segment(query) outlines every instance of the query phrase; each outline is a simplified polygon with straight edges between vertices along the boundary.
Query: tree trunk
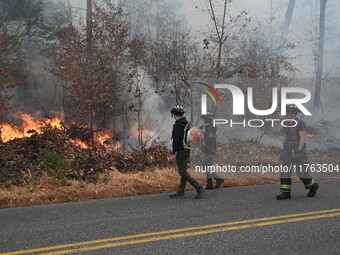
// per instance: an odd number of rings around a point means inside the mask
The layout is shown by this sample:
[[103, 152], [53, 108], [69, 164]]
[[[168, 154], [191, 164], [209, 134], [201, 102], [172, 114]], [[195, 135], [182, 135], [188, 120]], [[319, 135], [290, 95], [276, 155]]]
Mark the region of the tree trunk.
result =
[[[216, 17], [214, 8], [212, 4], [212, 0], [209, 0], [209, 5], [211, 13], [211, 17], [213, 21], [218, 39], [218, 53], [217, 58], [216, 69], [217, 77], [220, 77], [222, 72], [221, 67], [222, 63], [222, 53], [223, 47], [225, 40], [224, 41], [225, 29], [225, 21], [227, 9], [227, 4], [228, 0], [224, 0], [223, 15], [221, 24], [218, 24], [218, 21]], [[220, 29], [219, 30], [219, 25], [222, 28]]]
[[216, 67], [217, 73], [217, 77], [220, 77], [221, 75], [221, 65], [222, 51], [223, 43], [221, 42], [219, 42], [219, 45], [218, 54]]
[[283, 29], [282, 38], [283, 42], [286, 42], [288, 36], [289, 28], [291, 21], [295, 5], [296, 0], [290, 0], [288, 6], [285, 16], [284, 28]]
[[94, 112], [92, 108], [91, 107], [90, 114], [90, 125], [91, 139], [92, 147], [95, 152], [96, 150], [95, 142], [94, 131]]
[[194, 85], [191, 81], [190, 86], [190, 98], [191, 112], [190, 119], [191, 123], [194, 123], [194, 109], [193, 90]]
[[87, 40], [89, 44], [91, 43], [92, 35], [92, 0], [87, 0], [87, 13], [86, 18], [87, 34]]
[[[88, 60], [87, 61], [89, 74], [91, 74], [92, 69], [90, 63], [91, 65], [91, 57], [92, 51], [91, 47], [92, 35], [92, 0], [87, 0], [87, 12], [86, 19], [87, 39], [88, 44], [87, 47], [87, 56]], [[91, 100], [90, 113], [90, 123], [91, 141], [93, 150], [96, 151], [94, 133], [94, 111], [93, 106], [94, 102], [95, 101]], [[90, 89], [91, 85], [89, 79], [85, 80], [88, 89]]]
[[316, 70], [316, 79], [315, 90], [313, 108], [318, 109], [320, 106], [321, 86], [323, 69], [323, 65], [324, 45], [325, 25], [325, 16], [326, 6], [327, 0], [321, 0], [320, 3], [320, 9], [319, 30], [319, 37], [318, 52], [318, 56]]

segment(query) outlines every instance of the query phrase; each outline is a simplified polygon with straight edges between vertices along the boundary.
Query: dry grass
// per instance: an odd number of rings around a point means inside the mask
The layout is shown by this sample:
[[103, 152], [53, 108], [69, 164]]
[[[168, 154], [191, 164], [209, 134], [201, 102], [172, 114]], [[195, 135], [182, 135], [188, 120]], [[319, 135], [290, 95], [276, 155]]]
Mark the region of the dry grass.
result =
[[[55, 181], [51, 177], [46, 175], [35, 181], [33, 185], [22, 187], [13, 186], [9, 188], [0, 188], [0, 207], [15, 207], [76, 201], [107, 198], [148, 194], [172, 192], [176, 190], [179, 183], [179, 176], [177, 172], [174, 168], [167, 168], [163, 169], [158, 169], [153, 171], [149, 170], [144, 172], [128, 173], [121, 173], [117, 171], [113, 171], [109, 173], [100, 175], [99, 182], [95, 184], [76, 181], [69, 181], [66, 185], [62, 185], [59, 181]], [[260, 179], [238, 178], [227, 179], [223, 184], [223, 187], [241, 186], [259, 184], [269, 183], [269, 181]], [[193, 189], [189, 184], [188, 191]], [[205, 183], [204, 178], [199, 182]]]

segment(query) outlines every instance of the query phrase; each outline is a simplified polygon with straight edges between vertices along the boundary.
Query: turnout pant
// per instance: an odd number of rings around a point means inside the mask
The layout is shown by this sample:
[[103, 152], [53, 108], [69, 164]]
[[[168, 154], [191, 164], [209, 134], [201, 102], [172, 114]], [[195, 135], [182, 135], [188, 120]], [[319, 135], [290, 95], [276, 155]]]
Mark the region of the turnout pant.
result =
[[210, 153], [204, 153], [202, 164], [203, 167], [205, 167], [206, 173], [207, 182], [208, 184], [212, 184], [212, 179], [214, 178], [215, 180], [222, 179], [216, 172], [212, 172], [211, 173], [210, 168], [212, 165], [214, 154]]
[[314, 181], [311, 176], [309, 172], [306, 171], [306, 167], [303, 165], [307, 163], [306, 145], [302, 150], [298, 152], [298, 146], [299, 146], [297, 142], [285, 142], [283, 146], [282, 165], [288, 167], [286, 168], [291, 170], [286, 172], [281, 172], [281, 183], [280, 187], [281, 191], [286, 192], [290, 192], [292, 187], [291, 182], [292, 171], [296, 171], [297, 174], [301, 180], [304, 184], [306, 189], [310, 189], [314, 185]]
[[186, 187], [186, 182], [188, 182], [196, 189], [198, 189], [202, 186], [194, 179], [193, 179], [187, 171], [188, 163], [190, 155], [190, 150], [185, 149], [181, 149], [183, 150], [177, 151], [176, 156], [176, 160], [178, 168], [179, 174], [181, 177], [180, 184], [178, 190], [179, 193], [184, 193], [184, 191]]

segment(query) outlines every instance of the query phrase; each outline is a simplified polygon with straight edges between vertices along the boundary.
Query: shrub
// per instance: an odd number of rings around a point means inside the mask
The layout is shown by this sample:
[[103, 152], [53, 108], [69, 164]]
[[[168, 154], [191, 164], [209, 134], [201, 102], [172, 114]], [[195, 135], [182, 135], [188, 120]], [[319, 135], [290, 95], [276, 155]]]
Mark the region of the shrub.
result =
[[63, 184], [67, 184], [67, 173], [70, 166], [70, 164], [65, 160], [61, 158], [61, 156], [55, 153], [51, 152], [50, 152], [46, 154], [45, 159], [44, 165], [48, 168], [48, 174], [52, 176], [52, 178], [59, 181]]

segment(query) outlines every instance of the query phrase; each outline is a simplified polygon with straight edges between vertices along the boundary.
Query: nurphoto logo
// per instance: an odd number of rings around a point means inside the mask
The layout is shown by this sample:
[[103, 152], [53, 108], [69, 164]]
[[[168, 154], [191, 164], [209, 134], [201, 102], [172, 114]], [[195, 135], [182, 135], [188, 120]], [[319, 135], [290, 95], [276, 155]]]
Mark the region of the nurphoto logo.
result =
[[[242, 90], [235, 85], [227, 84], [216, 84], [213, 86], [200, 82], [198, 83], [210, 89], [210, 91], [204, 88], [200, 89], [206, 93], [201, 95], [201, 114], [206, 115], [208, 111], [207, 110], [208, 105], [207, 100], [207, 96], [208, 94], [216, 106], [217, 103], [216, 96], [221, 106], [222, 104], [223, 106], [220, 94], [215, 89], [228, 89], [232, 96], [232, 111], [233, 115], [245, 115], [245, 96]], [[297, 106], [301, 111], [305, 115], [311, 116], [312, 115], [306, 108], [304, 104], [309, 102], [311, 98], [311, 92], [305, 88], [291, 87], [282, 87], [280, 90], [281, 97], [280, 98], [280, 107], [282, 116], [286, 116], [286, 105], [293, 104]], [[280, 122], [282, 127], [293, 127], [297, 125], [297, 121], [294, 119], [285, 119], [281, 121], [280, 119], [254, 119], [239, 121], [237, 122], [232, 120], [222, 119], [213, 119], [214, 128], [217, 125], [224, 125], [229, 123], [231, 127], [238, 125], [238, 126], [249, 127], [262, 127], [267, 122], [271, 123], [272, 127], [274, 127], [275, 122]], [[254, 107], [253, 88], [248, 86], [247, 91], [247, 105], [248, 109], [252, 114], [260, 116], [267, 116], [273, 114], [277, 109], [279, 105], [279, 95], [278, 97], [279, 88], [273, 87], [272, 90], [272, 106], [268, 109], [257, 109]], [[300, 95], [300, 98], [289, 98], [288, 94], [296, 94]]]

